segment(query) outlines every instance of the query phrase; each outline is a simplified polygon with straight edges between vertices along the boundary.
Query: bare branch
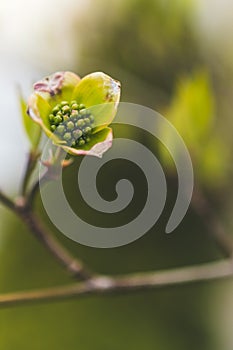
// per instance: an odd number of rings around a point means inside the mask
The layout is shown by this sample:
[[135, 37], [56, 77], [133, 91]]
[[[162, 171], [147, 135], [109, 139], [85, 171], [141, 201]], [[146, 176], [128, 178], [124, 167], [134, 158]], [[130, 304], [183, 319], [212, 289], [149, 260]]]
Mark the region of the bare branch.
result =
[[48, 231], [28, 207], [21, 210], [18, 214], [29, 229], [34, 235], [52, 255], [56, 258], [59, 263], [65, 267], [68, 272], [72, 274], [73, 277], [83, 280], [90, 279], [91, 273], [86, 269], [81, 261], [72, 256], [70, 252], [51, 234]]
[[224, 261], [216, 262], [190, 267], [179, 268], [175, 269], [155, 272], [135, 274], [111, 278], [106, 276], [98, 276], [81, 283], [77, 283], [67, 286], [61, 286], [45, 289], [12, 293], [0, 295], [0, 306], [5, 307], [13, 306], [28, 303], [33, 303], [45, 301], [54, 301], [91, 295], [102, 295], [116, 293], [121, 293], [152, 289], [161, 288], [194, 282], [207, 281], [226, 278], [233, 277], [233, 265], [231, 260], [226, 260]]
[[[111, 277], [92, 274], [83, 266], [82, 262], [73, 257], [56, 239], [53, 235], [51, 235], [34, 214], [26, 198], [22, 198], [19, 202], [13, 202], [0, 191], [0, 201], [20, 217], [26, 225], [35, 236], [58, 261], [74, 276], [84, 281], [80, 283], [76, 283], [69, 286], [61, 286], [53, 288], [13, 293], [7, 294], [0, 296], [0, 306], [9, 306], [31, 302], [48, 301], [53, 301], [81, 296], [105, 294], [110, 293], [120, 293], [159, 288], [178, 285], [188, 283], [213, 280], [233, 277], [233, 243], [230, 236], [226, 234], [222, 225], [215, 216], [215, 214], [209, 206], [207, 201], [201, 192], [197, 192], [194, 196], [192, 204], [197, 212], [203, 219], [210, 232], [229, 259], [195, 266], [155, 272], [136, 274], [132, 274], [124, 276]], [[33, 192], [31, 204], [38, 188], [37, 183]]]
[[16, 209], [15, 203], [9, 198], [0, 190], [0, 202], [2, 202], [2, 204], [3, 204], [8, 208], [11, 210], [15, 211]]
[[18, 215], [28, 228], [34, 235], [43, 245], [57, 260], [68, 272], [72, 274], [73, 277], [83, 280], [90, 279], [91, 273], [84, 267], [83, 263], [71, 255], [71, 253], [51, 234], [48, 231], [42, 224], [27, 205], [27, 202], [25, 202], [24, 198], [20, 198], [15, 203], [4, 194], [0, 190], [0, 200], [3, 204], [17, 215]]

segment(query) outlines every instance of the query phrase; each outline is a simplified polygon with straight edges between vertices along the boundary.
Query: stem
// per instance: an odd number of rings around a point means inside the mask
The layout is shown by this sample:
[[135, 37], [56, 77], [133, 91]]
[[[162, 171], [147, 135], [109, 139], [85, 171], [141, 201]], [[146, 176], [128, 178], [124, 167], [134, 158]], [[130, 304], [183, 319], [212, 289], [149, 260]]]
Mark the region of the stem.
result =
[[37, 180], [31, 189], [27, 197], [27, 205], [31, 208], [33, 207], [34, 201], [37, 194], [39, 190], [40, 186], [41, 186], [46, 183], [46, 182], [51, 180], [50, 173], [49, 175], [49, 170], [47, 169], [43, 176], [41, 178]]
[[0, 202], [1, 202], [9, 209], [15, 211], [16, 209], [14, 202], [10, 199], [0, 190]]
[[64, 153], [62, 152], [61, 148], [58, 147], [53, 155], [52, 151], [51, 154], [51, 159], [46, 166], [47, 166], [47, 168], [42, 176], [39, 178], [37, 180], [32, 187], [26, 197], [27, 203], [28, 206], [32, 208], [34, 203], [35, 198], [39, 190], [40, 186], [42, 186], [47, 182], [53, 180], [57, 178], [57, 173], [56, 164], [63, 162], [63, 157]]
[[98, 295], [114, 293], [121, 293], [160, 288], [171, 286], [180, 285], [192, 282], [208, 281], [226, 278], [233, 276], [233, 265], [231, 260], [226, 260], [224, 261], [216, 262], [190, 267], [179, 268], [165, 271], [135, 274], [111, 278], [106, 276], [97, 276], [85, 282], [73, 284], [69, 286], [62, 286], [45, 289], [30, 291], [11, 293], [3, 295], [0, 295], [0, 306], [4, 307], [18, 305], [33, 302], [33, 303], [43, 301], [53, 301], [91, 295]]
[[28, 184], [29, 181], [37, 163], [40, 153], [39, 152], [31, 151], [30, 152], [28, 155], [28, 157], [25, 172], [23, 178], [21, 191], [21, 195], [24, 196], [26, 193], [27, 188]]

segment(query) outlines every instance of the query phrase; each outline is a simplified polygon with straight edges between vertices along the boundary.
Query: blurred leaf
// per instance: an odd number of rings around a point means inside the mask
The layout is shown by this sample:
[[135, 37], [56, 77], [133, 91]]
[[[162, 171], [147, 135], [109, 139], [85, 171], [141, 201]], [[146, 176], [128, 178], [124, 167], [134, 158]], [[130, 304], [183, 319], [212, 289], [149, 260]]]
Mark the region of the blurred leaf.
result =
[[38, 147], [40, 141], [41, 135], [41, 129], [39, 125], [37, 124], [28, 116], [27, 111], [27, 105], [21, 94], [19, 98], [20, 100], [21, 113], [24, 127], [29, 140], [31, 145], [32, 150], [36, 150]]
[[[180, 134], [189, 150], [198, 179], [206, 185], [211, 186], [218, 180], [219, 185], [226, 177], [227, 173], [228, 153], [224, 143], [221, 138], [219, 132], [216, 127], [215, 118], [215, 101], [209, 77], [207, 73], [203, 71], [198, 71], [191, 77], [181, 79], [177, 85], [171, 104], [167, 111], [166, 116], [175, 127]], [[170, 130], [161, 130], [163, 136], [175, 151], [176, 145]], [[165, 149], [161, 148], [161, 152], [162, 158], [167, 166], [171, 169], [172, 165], [170, 157]]]
[[228, 176], [229, 172], [228, 166], [229, 162], [229, 153], [227, 145], [214, 135], [205, 146], [203, 151], [202, 156], [199, 161], [201, 164], [200, 170], [200, 174], [205, 185], [208, 185], [208, 187], [215, 187], [224, 183], [224, 182]]

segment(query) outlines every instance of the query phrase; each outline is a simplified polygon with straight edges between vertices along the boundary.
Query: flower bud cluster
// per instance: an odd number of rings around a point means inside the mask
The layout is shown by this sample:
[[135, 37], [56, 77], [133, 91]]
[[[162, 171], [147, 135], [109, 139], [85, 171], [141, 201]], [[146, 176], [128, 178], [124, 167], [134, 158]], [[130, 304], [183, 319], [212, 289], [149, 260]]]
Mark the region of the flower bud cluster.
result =
[[72, 147], [78, 147], [83, 146], [91, 140], [91, 134], [93, 129], [94, 119], [93, 115], [87, 110], [83, 104], [79, 104], [75, 101], [71, 101], [70, 103], [66, 101], [62, 101], [53, 108], [52, 112], [49, 116], [50, 128], [61, 140], [66, 141], [67, 144]]

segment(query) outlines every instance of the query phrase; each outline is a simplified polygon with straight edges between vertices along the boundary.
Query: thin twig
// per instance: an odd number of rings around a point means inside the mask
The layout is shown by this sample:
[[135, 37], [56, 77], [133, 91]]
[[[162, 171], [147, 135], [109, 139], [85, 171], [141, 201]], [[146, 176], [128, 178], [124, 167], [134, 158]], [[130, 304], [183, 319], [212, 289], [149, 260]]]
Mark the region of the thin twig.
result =
[[89, 279], [91, 277], [91, 273], [84, 267], [83, 263], [79, 260], [73, 257], [69, 251], [51, 234], [48, 231], [42, 224], [41, 222], [30, 209], [31, 208], [27, 208], [20, 211], [19, 215], [23, 221], [29, 229], [34, 235], [43, 245], [57, 260], [60, 264], [64, 266], [69, 273], [74, 277], [83, 280]]
[[233, 258], [233, 242], [232, 237], [225, 232], [225, 229], [221, 222], [216, 215], [215, 211], [211, 207], [208, 201], [203, 193], [200, 188], [198, 189], [196, 185], [192, 200], [192, 205], [194, 209], [197, 213], [202, 219], [210, 234], [214, 239], [226, 257], [230, 257]]
[[0, 190], [0, 203], [1, 201], [3, 205], [4, 204], [8, 209], [15, 211], [16, 209], [16, 207], [13, 201], [9, 198]]
[[24, 196], [25, 196], [28, 184], [29, 181], [35, 167], [40, 154], [39, 152], [31, 151], [30, 152], [28, 155], [27, 162], [23, 178], [22, 182], [21, 195]]
[[194, 282], [207, 281], [228, 278], [233, 276], [233, 265], [231, 260], [224, 260], [226, 261], [214, 262], [191, 267], [186, 267], [163, 271], [127, 275], [122, 277], [116, 277], [98, 276], [81, 283], [77, 283], [67, 286], [60, 286], [47, 289], [43, 289], [31, 291], [25, 291], [0, 295], [0, 306], [5, 307], [13, 306], [28, 303], [35, 303], [45, 301], [54, 301], [92, 295], [102, 295], [113, 293], [121, 293], [160, 288], [184, 284]]
[[33, 207], [34, 201], [39, 190], [40, 186], [42, 186], [47, 182], [51, 180], [51, 179], [48, 168], [40, 179], [39, 179], [35, 182], [27, 196], [27, 205], [31, 208]]
[[24, 201], [24, 198], [20, 198], [17, 203], [15, 203], [0, 191], [0, 201], [20, 218], [34, 235], [43, 245], [57, 260], [73, 277], [83, 280], [87, 280], [91, 277], [91, 273], [84, 267], [83, 263], [71, 255], [71, 253], [46, 229], [32, 211], [30, 207], [27, 206], [27, 202]]

